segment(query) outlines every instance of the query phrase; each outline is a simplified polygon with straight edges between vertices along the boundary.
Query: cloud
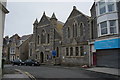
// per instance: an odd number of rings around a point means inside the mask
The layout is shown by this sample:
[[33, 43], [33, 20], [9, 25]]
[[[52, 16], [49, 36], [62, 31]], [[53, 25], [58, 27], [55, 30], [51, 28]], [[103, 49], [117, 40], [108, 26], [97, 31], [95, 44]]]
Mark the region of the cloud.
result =
[[93, 2], [93, 0], [8, 0], [8, 2]]

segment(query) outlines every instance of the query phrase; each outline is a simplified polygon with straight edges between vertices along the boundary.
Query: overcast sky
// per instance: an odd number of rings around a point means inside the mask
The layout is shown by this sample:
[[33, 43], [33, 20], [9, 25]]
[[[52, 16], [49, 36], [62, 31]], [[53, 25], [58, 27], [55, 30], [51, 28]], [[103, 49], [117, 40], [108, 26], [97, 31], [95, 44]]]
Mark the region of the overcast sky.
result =
[[87, 0], [86, 2], [8, 2], [7, 4], [7, 8], [10, 12], [10, 13], [6, 15], [6, 21], [5, 25], [4, 36], [11, 36], [17, 33], [18, 34], [21, 36], [23, 35], [32, 34], [33, 30], [33, 25], [32, 25], [35, 19], [37, 18], [39, 21], [42, 16], [42, 15], [45, 10], [46, 15], [50, 17], [51, 17], [53, 12], [54, 12], [59, 21], [65, 22], [68, 17], [70, 14], [73, 8], [73, 6], [76, 6], [77, 9], [83, 13], [89, 16], [90, 16], [90, 9], [93, 3], [91, 0]]

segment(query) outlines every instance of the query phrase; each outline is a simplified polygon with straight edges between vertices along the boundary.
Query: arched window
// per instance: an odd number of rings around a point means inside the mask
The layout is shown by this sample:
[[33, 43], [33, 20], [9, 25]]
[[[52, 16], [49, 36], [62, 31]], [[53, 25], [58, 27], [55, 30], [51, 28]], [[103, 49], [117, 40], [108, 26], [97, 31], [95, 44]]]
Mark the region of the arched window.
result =
[[66, 56], [69, 56], [69, 48], [66, 48]]
[[50, 43], [50, 35], [48, 33], [47, 38], [47, 42]]
[[75, 49], [76, 53], [76, 57], [77, 56], [79, 55], [79, 51], [77, 46]]
[[83, 34], [83, 23], [81, 23], [80, 26], [80, 36], [84, 35]]
[[39, 44], [39, 38], [40, 38], [38, 34], [37, 40], [37, 44]]
[[80, 55], [83, 56], [84, 56], [84, 50], [83, 46], [80, 46]]
[[73, 47], [71, 47], [70, 50], [70, 56], [73, 56]]
[[57, 57], [59, 57], [59, 48], [57, 46]]
[[75, 30], [74, 28], [75, 28], [73, 23], [73, 37], [76, 37], [74, 36]]
[[68, 26], [68, 38], [70, 38], [70, 28]]
[[44, 30], [42, 30], [41, 37], [41, 44], [44, 44], [46, 41], [46, 36], [44, 35], [46, 35]]
[[77, 37], [77, 24], [78, 23], [74, 22], [73, 27], [73, 37]]
[[75, 23], [75, 37], [77, 37], [77, 23]]

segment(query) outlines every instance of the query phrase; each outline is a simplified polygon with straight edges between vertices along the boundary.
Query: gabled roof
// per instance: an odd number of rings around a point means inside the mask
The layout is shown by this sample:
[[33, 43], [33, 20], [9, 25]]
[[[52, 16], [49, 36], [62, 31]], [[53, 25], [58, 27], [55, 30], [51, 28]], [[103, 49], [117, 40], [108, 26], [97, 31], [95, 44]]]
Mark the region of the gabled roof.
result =
[[90, 17], [84, 14], [78, 10], [77, 10], [76, 6], [73, 6], [73, 10], [72, 11], [67, 19], [67, 21], [66, 21], [64, 25], [68, 22], [68, 19], [69, 20], [75, 17], [80, 15], [84, 15], [85, 17], [90, 18]]
[[28, 39], [31, 35], [32, 34], [28, 35], [22, 35], [24, 36], [20, 37], [20, 40], [24, 40]]
[[39, 24], [39, 26], [46, 24], [50, 24], [50, 19], [49, 21], [48, 15], [47, 17], [44, 11], [43, 15], [38, 24]]

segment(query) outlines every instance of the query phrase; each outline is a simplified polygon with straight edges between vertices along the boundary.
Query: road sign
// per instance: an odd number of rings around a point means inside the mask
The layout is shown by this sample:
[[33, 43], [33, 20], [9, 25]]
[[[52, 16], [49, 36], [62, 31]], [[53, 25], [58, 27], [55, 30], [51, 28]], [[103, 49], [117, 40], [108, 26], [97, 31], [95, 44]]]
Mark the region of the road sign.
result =
[[52, 56], [56, 56], [57, 53], [54, 49], [52, 52]]

